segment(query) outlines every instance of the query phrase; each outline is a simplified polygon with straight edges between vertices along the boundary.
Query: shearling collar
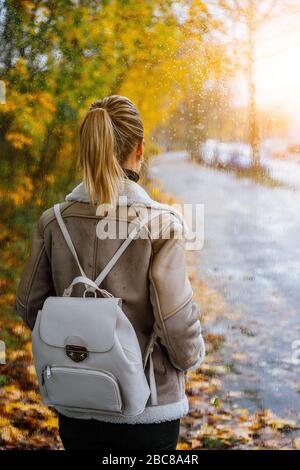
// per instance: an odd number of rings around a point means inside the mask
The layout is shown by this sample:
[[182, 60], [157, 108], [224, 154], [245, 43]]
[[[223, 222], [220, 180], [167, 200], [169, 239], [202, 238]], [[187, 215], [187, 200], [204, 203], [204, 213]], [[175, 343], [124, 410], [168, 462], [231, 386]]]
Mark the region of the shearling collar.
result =
[[[187, 228], [186, 223], [179, 211], [169, 205], [160, 203], [152, 199], [146, 191], [137, 183], [127, 178], [123, 178], [120, 189], [118, 199], [118, 205], [129, 205], [129, 206], [133, 204], [147, 208], [156, 209], [170, 212], [177, 217], [177, 219], [181, 222], [186, 232]], [[80, 202], [89, 203], [89, 198], [84, 186], [83, 182], [75, 187], [71, 193], [67, 195], [65, 199], [69, 202], [74, 201]]]
[[[121, 201], [117, 202], [122, 204], [122, 197], [124, 199], [126, 196], [128, 204], [139, 204], [144, 205], [151, 208], [153, 204], [158, 205], [156, 201], [152, 200], [148, 193], [138, 184], [131, 180], [127, 178], [123, 178], [122, 181], [118, 197], [118, 199], [121, 198]], [[89, 198], [84, 186], [83, 181], [77, 186], [75, 187], [71, 193], [66, 196], [66, 201], [74, 201], [87, 203], [89, 202]]]

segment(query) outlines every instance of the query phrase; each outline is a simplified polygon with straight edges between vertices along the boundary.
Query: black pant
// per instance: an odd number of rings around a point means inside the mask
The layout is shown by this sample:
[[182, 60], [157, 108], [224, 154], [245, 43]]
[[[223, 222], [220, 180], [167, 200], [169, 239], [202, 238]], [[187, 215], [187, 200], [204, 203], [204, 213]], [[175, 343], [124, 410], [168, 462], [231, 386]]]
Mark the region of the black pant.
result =
[[161, 423], [139, 424], [122, 424], [108, 423], [96, 420], [86, 420], [70, 418], [59, 414], [59, 432], [63, 445], [66, 450], [94, 450], [103, 451], [120, 450], [124, 451], [133, 450], [151, 451], [162, 450], [175, 450], [178, 441], [180, 420], [167, 421]]

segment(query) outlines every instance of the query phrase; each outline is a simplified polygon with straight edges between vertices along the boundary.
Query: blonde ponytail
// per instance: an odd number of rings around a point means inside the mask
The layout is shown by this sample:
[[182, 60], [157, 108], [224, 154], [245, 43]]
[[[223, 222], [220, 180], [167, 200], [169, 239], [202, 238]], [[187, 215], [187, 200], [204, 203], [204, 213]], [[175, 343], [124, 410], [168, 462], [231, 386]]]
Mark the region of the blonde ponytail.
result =
[[80, 152], [84, 183], [92, 204], [98, 198], [103, 203], [108, 203], [115, 204], [115, 198], [117, 193], [122, 172], [120, 165], [115, 155], [115, 140], [113, 126], [110, 118], [106, 110], [102, 108], [96, 108], [87, 113], [82, 123], [80, 131]]
[[115, 206], [121, 180], [124, 175], [122, 165], [134, 147], [143, 137], [144, 128], [138, 112], [134, 105], [128, 98], [117, 95], [112, 95], [94, 103], [86, 115], [81, 125], [80, 132], [80, 160], [83, 172], [83, 180], [91, 202], [94, 203], [97, 199], [100, 204], [110, 204]]

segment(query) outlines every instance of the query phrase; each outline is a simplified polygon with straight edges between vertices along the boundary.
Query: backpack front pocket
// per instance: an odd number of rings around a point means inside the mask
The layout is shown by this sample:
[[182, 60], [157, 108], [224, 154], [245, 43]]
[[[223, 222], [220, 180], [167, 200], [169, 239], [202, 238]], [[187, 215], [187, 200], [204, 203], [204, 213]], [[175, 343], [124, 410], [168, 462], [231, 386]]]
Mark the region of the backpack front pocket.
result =
[[43, 386], [45, 387], [48, 398], [52, 405], [85, 410], [91, 410], [117, 412], [121, 412], [122, 408], [122, 400], [118, 384], [114, 376], [110, 372], [57, 366], [51, 367], [44, 368], [42, 379]]

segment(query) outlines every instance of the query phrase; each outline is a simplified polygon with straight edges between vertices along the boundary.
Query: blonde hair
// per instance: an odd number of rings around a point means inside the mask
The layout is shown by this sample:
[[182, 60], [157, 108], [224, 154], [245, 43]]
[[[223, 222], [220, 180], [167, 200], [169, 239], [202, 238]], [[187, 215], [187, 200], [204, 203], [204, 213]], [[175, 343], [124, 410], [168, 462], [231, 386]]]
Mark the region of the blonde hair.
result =
[[143, 139], [144, 133], [144, 127], [139, 113], [136, 107], [127, 97], [116, 95], [112, 95], [93, 103], [83, 120], [80, 129], [80, 161], [83, 172], [83, 181], [91, 202], [94, 203], [97, 198], [99, 203], [115, 205], [121, 180], [125, 176], [122, 166], [133, 149]]

